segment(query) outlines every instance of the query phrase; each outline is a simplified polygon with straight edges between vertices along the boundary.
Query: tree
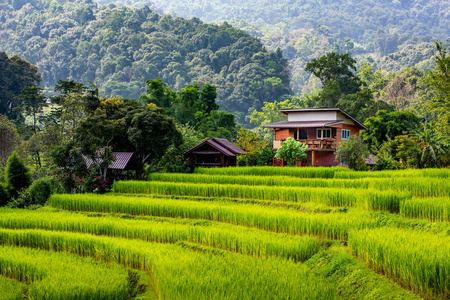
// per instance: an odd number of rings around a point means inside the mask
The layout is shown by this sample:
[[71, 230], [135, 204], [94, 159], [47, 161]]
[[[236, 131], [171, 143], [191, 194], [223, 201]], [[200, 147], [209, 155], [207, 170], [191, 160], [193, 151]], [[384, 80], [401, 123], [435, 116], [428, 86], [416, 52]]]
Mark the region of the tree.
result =
[[403, 168], [421, 168], [421, 149], [420, 144], [416, 138], [412, 136], [406, 135], [401, 135], [396, 137], [390, 143], [394, 148], [395, 156]]
[[435, 41], [435, 44], [437, 53], [434, 54], [435, 68], [433, 71], [429, 72], [427, 76], [427, 80], [432, 87], [438, 92], [438, 97], [446, 104], [447, 108], [450, 106], [450, 56], [442, 42]]
[[157, 167], [164, 172], [173, 173], [187, 173], [192, 171], [192, 166], [190, 161], [183, 156], [183, 153], [187, 151], [200, 143], [204, 139], [203, 135], [194, 129], [194, 127], [187, 125], [181, 125], [177, 124], [177, 129], [181, 134], [183, 143], [175, 143], [170, 146], [169, 147], [162, 158], [157, 162]]
[[435, 68], [434, 70], [428, 73], [425, 80], [434, 90], [435, 94], [433, 98], [435, 107], [437, 107], [440, 111], [440, 115], [441, 123], [447, 130], [447, 132], [450, 132], [450, 63], [450, 56], [447, 50], [441, 42], [435, 41], [435, 44], [437, 52], [434, 54]]
[[[247, 129], [242, 128], [238, 131], [235, 143], [235, 145], [243, 149], [246, 152], [238, 157], [239, 161], [243, 161], [243, 164], [250, 166], [258, 165], [258, 160], [260, 160], [261, 152], [268, 147], [268, 140], [264, 139], [258, 135], [254, 132]], [[273, 158], [273, 154], [271, 158]]]
[[43, 112], [43, 108], [47, 106], [46, 97], [43, 93], [43, 89], [35, 86], [25, 87], [21, 94], [16, 97], [19, 103], [18, 110], [27, 116], [31, 117], [33, 121], [33, 128], [35, 134], [38, 128], [37, 123], [38, 125], [38, 116]]
[[289, 166], [294, 166], [296, 162], [301, 160], [306, 159], [307, 155], [304, 153], [308, 150], [308, 146], [301, 143], [302, 142], [295, 141], [292, 137], [288, 137], [284, 142], [282, 142], [276, 153], [275, 158], [284, 159]]
[[59, 80], [57, 85], [55, 87], [55, 92], [59, 93], [58, 95], [51, 98], [52, 102], [56, 104], [57, 106], [53, 113], [55, 117], [55, 122], [57, 122], [61, 135], [70, 138], [72, 137], [80, 121], [95, 110], [99, 105], [100, 101], [98, 97], [98, 90], [95, 85], [91, 84], [90, 88], [72, 80], [70, 81], [65, 81]]
[[173, 110], [175, 99], [175, 94], [167, 85], [167, 84], [162, 81], [160, 77], [153, 80], [147, 80], [146, 82], [147, 88], [146, 95], [140, 96], [139, 100], [141, 103], [148, 104], [152, 103], [159, 107], [164, 108], [168, 115], [173, 115], [174, 111]]
[[[39, 119], [39, 115], [43, 112], [43, 108], [47, 106], [46, 97], [43, 93], [43, 89], [38, 87], [30, 86], [32, 87], [26, 87], [19, 96], [16, 97], [19, 103], [17, 110], [23, 114], [32, 118], [33, 122], [33, 128], [34, 136], [36, 136], [38, 131], [38, 123]], [[30, 137], [31, 141], [27, 144], [31, 147], [27, 147], [31, 152], [37, 166], [42, 167], [41, 160], [40, 147], [37, 147], [36, 138]]]
[[421, 129], [422, 130], [415, 130], [411, 135], [414, 137], [416, 137], [419, 143], [421, 151], [420, 162], [420, 167], [438, 167], [443, 155], [446, 156], [450, 155], [450, 147], [449, 138], [441, 135], [437, 132], [436, 128], [433, 124], [429, 123], [425, 123]]
[[396, 136], [401, 135], [405, 132], [413, 132], [420, 124], [420, 119], [411, 112], [405, 111], [401, 111], [389, 112], [385, 110], [381, 110], [376, 113], [375, 117], [371, 117], [367, 118], [364, 124], [368, 129], [364, 131], [362, 135], [369, 148], [375, 150], [385, 141], [392, 139]]
[[346, 164], [352, 169], [357, 170], [365, 170], [366, 168], [365, 161], [369, 154], [369, 152], [361, 137], [354, 135], [345, 140], [340, 142], [336, 151], [336, 158], [335, 156], [336, 161]]
[[254, 110], [251, 114], [250, 124], [254, 124], [258, 127], [254, 129], [255, 133], [261, 136], [265, 139], [269, 141], [273, 141], [273, 133], [267, 128], [262, 128], [263, 125], [274, 123], [287, 120], [287, 116], [279, 111], [282, 109], [298, 108], [307, 107], [309, 103], [304, 99], [293, 97], [292, 99], [288, 99], [284, 101], [265, 102], [263, 108], [262, 106], [261, 111]]
[[154, 104], [142, 105], [133, 100], [114, 98], [102, 99], [100, 106], [94, 113], [82, 120], [76, 130], [75, 139], [78, 144], [81, 148], [83, 153], [92, 155], [100, 148], [111, 147], [113, 151], [120, 151], [133, 152], [142, 165], [156, 159], [162, 157], [169, 146], [175, 143], [182, 144], [182, 139], [180, 133], [176, 130], [175, 122], [165, 114], [164, 110], [155, 106]]
[[177, 131], [176, 126], [174, 121], [160, 111], [147, 108], [146, 109], [138, 110], [129, 113], [126, 118], [129, 125], [127, 132], [128, 138], [134, 147], [136, 156], [140, 161], [143, 164], [149, 160], [157, 159], [162, 157], [170, 145], [177, 143], [182, 143], [182, 139], [181, 134]]
[[20, 191], [27, 188], [31, 184], [32, 180], [28, 170], [19, 156], [16, 151], [13, 151], [11, 155], [8, 159], [5, 173], [6, 175], [6, 181], [9, 192], [9, 194], [13, 197], [17, 196]]
[[347, 95], [348, 94], [352, 94], [357, 92], [362, 83], [358, 77], [352, 72], [356, 71], [356, 60], [351, 57], [348, 53], [344, 54], [340, 54], [332, 52], [322, 56], [318, 59], [314, 59], [306, 64], [305, 70], [312, 72], [312, 74], [319, 78], [324, 88], [324, 89], [335, 82], [339, 87], [341, 94]]
[[0, 114], [0, 173], [4, 168], [8, 159], [12, 153], [17, 147], [21, 141], [19, 134], [18, 134], [13, 122], [12, 122], [4, 115]]
[[71, 192], [74, 187], [75, 189], [75, 176], [82, 176], [86, 174], [87, 170], [86, 163], [83, 158], [81, 149], [72, 141], [67, 141], [56, 147], [50, 154], [52, 162], [57, 168], [58, 175], [60, 181], [68, 192]]
[[337, 102], [336, 106], [342, 109], [363, 123], [364, 123], [367, 118], [375, 116], [377, 112], [381, 110], [385, 110], [392, 113], [395, 109], [394, 105], [390, 105], [385, 102], [381, 100], [374, 100], [373, 93], [370, 89], [362, 89], [356, 93], [344, 96]]
[[38, 71], [38, 68], [16, 55], [9, 58], [5, 52], [0, 52], [0, 114], [6, 115], [10, 118], [17, 118], [17, 116], [12, 109], [17, 106], [15, 98], [17, 96], [27, 87], [34, 86], [38, 86], [41, 80], [41, 75]]
[[222, 111], [218, 111], [219, 106], [216, 102], [217, 93], [216, 87], [207, 83], [200, 89], [200, 84], [195, 84], [189, 85], [177, 92], [170, 89], [166, 85], [160, 78], [147, 81], [147, 95], [144, 95], [139, 98], [140, 103], [152, 103], [159, 107], [164, 108], [168, 116], [173, 117], [178, 124], [193, 126], [196, 130], [201, 132], [204, 136], [219, 137], [230, 139], [235, 133], [235, 129], [236, 125], [233, 114]]
[[9, 197], [6, 186], [1, 182], [0, 183], [0, 206], [3, 206], [7, 204], [10, 198]]

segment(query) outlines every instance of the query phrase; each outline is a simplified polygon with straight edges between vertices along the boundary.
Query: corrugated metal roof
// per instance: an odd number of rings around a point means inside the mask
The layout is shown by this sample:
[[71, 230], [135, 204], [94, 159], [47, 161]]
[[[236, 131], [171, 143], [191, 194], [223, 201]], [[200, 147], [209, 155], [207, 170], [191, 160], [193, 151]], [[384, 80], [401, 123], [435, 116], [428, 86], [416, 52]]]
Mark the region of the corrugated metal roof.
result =
[[340, 108], [336, 107], [329, 107], [325, 108], [302, 108], [284, 109], [280, 109], [280, 112], [287, 114], [290, 112], [305, 112], [324, 111], [336, 111], [340, 112], [348, 118], [355, 122], [357, 124], [362, 128], [367, 130], [367, 127], [363, 125], [360, 121], [355, 118]]
[[327, 121], [286, 121], [263, 125], [262, 127], [267, 128], [307, 128], [324, 127], [334, 125], [342, 122], [340, 122], [335, 120], [329, 120]]
[[[115, 156], [115, 161], [109, 164], [108, 169], [111, 169], [124, 170], [127, 166], [133, 156], [133, 152], [113, 152], [114, 158]], [[88, 168], [93, 164], [93, 160], [90, 158], [83, 155], [83, 159], [84, 159]], [[103, 162], [102, 158], [96, 158], [96, 164], [99, 164]]]

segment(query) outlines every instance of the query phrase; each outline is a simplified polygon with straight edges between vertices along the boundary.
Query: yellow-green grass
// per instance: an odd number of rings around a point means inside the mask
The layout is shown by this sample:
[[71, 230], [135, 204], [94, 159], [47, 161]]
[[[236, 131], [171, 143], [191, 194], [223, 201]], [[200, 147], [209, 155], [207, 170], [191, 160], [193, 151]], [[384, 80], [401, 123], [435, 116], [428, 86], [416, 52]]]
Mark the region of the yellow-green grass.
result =
[[335, 172], [334, 178], [348, 179], [365, 178], [385, 178], [408, 177], [420, 177], [443, 178], [450, 178], [450, 169], [407, 169], [405, 170], [395, 170], [377, 171], [369, 172], [365, 171], [345, 172]]
[[27, 285], [18, 281], [4, 276], [0, 276], [0, 291], [1, 299], [4, 300], [22, 300], [23, 298], [23, 292], [27, 290]]
[[171, 244], [161, 244], [141, 241], [107, 237], [76, 233], [35, 230], [10, 230], [2, 229], [0, 243], [25, 247], [31, 247], [55, 251], [65, 251], [84, 256], [92, 256], [99, 260], [114, 261], [124, 266], [151, 272], [155, 281], [154, 286], [158, 297], [162, 299], [336, 299], [333, 285], [325, 282], [318, 277], [313, 276], [307, 267], [288, 260], [271, 257], [267, 258], [256, 258], [189, 243]]
[[417, 292], [429, 297], [439, 297], [445, 299], [450, 298], [450, 236], [447, 234], [432, 234], [421, 231], [417, 231], [405, 229], [389, 228], [355, 230], [350, 233], [348, 242], [355, 255], [363, 259], [372, 267], [376, 270], [399, 280], [405, 285]]
[[196, 168], [194, 172], [198, 174], [221, 175], [244, 175], [277, 176], [292, 176], [306, 178], [334, 178], [335, 173], [346, 172], [352, 172], [350, 169], [342, 167], [274, 167], [267, 166], [263, 167], [238, 167], [216, 168]]
[[148, 181], [154, 181], [186, 183], [221, 184], [246, 185], [258, 186], [256, 185], [279, 186], [285, 187], [289, 186], [296, 187], [344, 188], [373, 189], [385, 191], [389, 190], [410, 192], [414, 197], [441, 197], [450, 196], [450, 181], [446, 178], [434, 179], [432, 180], [428, 177], [423, 177], [377, 178], [372, 177], [352, 179], [335, 179], [313, 178], [300, 178], [289, 176], [261, 176], [237, 175], [190, 174], [170, 173], [153, 173], [148, 176]]
[[[65, 253], [55, 253], [38, 250], [6, 246], [0, 246], [0, 274], [29, 284], [28, 295], [29, 299], [127, 299], [128, 291], [128, 276], [127, 272], [123, 267], [113, 264], [106, 264], [97, 262], [90, 258], [84, 258]], [[7, 244], [3, 239], [1, 244]]]
[[325, 251], [320, 252], [304, 263], [307, 266], [311, 269], [316, 276], [322, 277], [335, 286], [338, 292], [340, 299], [353, 300], [369, 299], [384, 300], [408, 300], [423, 299], [411, 291], [401, 287], [401, 285], [378, 273], [369, 268], [363, 261], [352, 256], [347, 246], [340, 244], [331, 246]]
[[400, 215], [411, 218], [422, 218], [427, 219], [433, 221], [446, 222], [450, 222], [450, 198], [414, 198], [409, 201], [402, 202], [400, 206]]
[[359, 189], [325, 188], [287, 187], [259, 186], [255, 186], [224, 184], [208, 184], [161, 182], [128, 181], [115, 181], [113, 190], [117, 193], [136, 193], [190, 196], [215, 197], [224, 197], [244, 199], [253, 199], [298, 202], [317, 202], [332, 206], [360, 206], [375, 210], [385, 210], [393, 212], [399, 212], [400, 202], [411, 197], [409, 193], [393, 191], [379, 191], [371, 189], [363, 190]]
[[53, 207], [74, 211], [121, 213], [176, 218], [182, 218], [201, 219], [222, 222], [249, 227], [253, 227], [269, 231], [280, 232], [291, 234], [307, 234], [336, 239], [346, 239], [349, 230], [357, 228], [377, 227], [377, 221], [371, 218], [369, 213], [360, 209], [355, 209], [345, 213], [310, 213], [274, 207], [265, 207], [248, 204], [235, 204], [224, 202], [212, 202], [182, 201], [166, 199], [157, 199], [146, 197], [130, 197], [111, 195], [53, 195], [50, 200]]
[[175, 243], [183, 241], [198, 243], [235, 252], [256, 256], [278, 256], [297, 261], [303, 261], [309, 258], [319, 250], [319, 240], [315, 237], [281, 234], [216, 222], [201, 222], [187, 219], [184, 223], [177, 220], [158, 218], [151, 220], [130, 220], [99, 215], [98, 217], [89, 216], [85, 214], [76, 214], [63, 211], [59, 212], [0, 209], [0, 227], [14, 229], [38, 229], [77, 232], [126, 238], [165, 243]]
[[302, 178], [290, 176], [275, 176], [269, 175], [265, 176], [257, 175], [225, 175], [203, 174], [167, 173], [153, 173], [148, 176], [148, 181], [158, 181], [184, 183], [224, 184], [253, 185], [282, 186], [305, 187], [341, 188], [369, 188], [369, 181], [357, 179], [358, 180], [318, 178]]

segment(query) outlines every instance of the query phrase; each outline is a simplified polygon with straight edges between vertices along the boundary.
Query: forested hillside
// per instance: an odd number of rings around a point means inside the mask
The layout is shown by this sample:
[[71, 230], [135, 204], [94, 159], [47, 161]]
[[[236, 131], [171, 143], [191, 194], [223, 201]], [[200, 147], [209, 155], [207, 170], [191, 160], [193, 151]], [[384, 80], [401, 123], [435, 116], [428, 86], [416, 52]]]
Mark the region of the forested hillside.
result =
[[159, 77], [172, 88], [177, 90], [191, 83], [211, 83], [217, 87], [219, 106], [224, 110], [235, 113], [238, 121], [243, 123], [248, 112], [263, 105], [265, 101], [282, 100], [283, 96], [291, 94], [287, 64], [280, 51], [270, 52], [266, 51], [260, 40], [225, 23], [218, 25], [205, 24], [197, 18], [188, 20], [155, 13], [149, 7], [135, 8], [129, 7], [101, 6], [89, 0], [69, 2], [64, 0], [52, 1], [43, 0], [25, 1], [9, 0], [0, 7], [0, 50], [11, 56], [17, 54], [37, 66], [42, 74], [42, 85], [52, 91], [58, 80], [72, 79], [86, 83], [91, 80], [99, 87], [101, 95], [107, 97], [119, 95], [128, 98], [137, 98], [145, 92], [145, 81]]
[[[304, 71], [305, 64], [315, 58], [332, 51], [350, 54], [357, 57], [370, 56], [369, 62], [374, 63], [380, 68], [389, 71], [398, 71], [403, 67], [414, 66], [432, 55], [428, 52], [423, 52], [424, 47], [432, 48], [432, 40], [446, 40], [450, 35], [450, 7], [447, 0], [384, 0], [380, 1], [320, 0], [282, 0], [278, 1], [258, 0], [245, 1], [229, 0], [213, 0], [209, 1], [199, 0], [153, 0], [153, 7], [159, 6], [164, 12], [184, 17], [195, 16], [206, 22], [220, 22], [225, 20], [255, 36], [260, 37], [270, 51], [279, 48], [283, 51], [284, 57], [288, 59], [292, 74], [291, 87], [297, 95], [319, 88], [317, 81], [311, 80], [310, 73]], [[406, 53], [398, 54], [403, 58], [382, 58], [403, 49], [409, 47], [407, 53], [409, 57], [403, 57]], [[113, 2], [139, 5], [142, 1], [127, 1], [97, 0], [103, 3]], [[418, 67], [430, 67], [426, 62]]]

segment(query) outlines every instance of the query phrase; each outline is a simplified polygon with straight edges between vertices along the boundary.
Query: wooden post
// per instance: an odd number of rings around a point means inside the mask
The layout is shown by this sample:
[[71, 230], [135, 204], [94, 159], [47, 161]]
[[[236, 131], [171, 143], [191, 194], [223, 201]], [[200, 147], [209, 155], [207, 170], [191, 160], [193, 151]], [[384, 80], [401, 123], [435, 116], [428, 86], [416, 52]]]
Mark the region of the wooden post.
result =
[[315, 151], [312, 151], [311, 162], [311, 166], [315, 166]]

